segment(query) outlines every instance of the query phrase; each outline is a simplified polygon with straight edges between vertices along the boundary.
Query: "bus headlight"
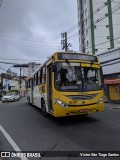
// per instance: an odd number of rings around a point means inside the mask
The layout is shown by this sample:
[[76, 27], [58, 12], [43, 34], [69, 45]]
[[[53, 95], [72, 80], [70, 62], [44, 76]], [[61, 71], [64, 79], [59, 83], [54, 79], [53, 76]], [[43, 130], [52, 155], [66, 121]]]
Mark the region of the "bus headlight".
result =
[[101, 97], [97, 103], [98, 105], [102, 103], [103, 101], [103, 96], [102, 99]]
[[67, 104], [62, 101], [58, 99], [55, 99], [55, 103], [56, 103], [62, 107], [67, 108], [69, 106]]

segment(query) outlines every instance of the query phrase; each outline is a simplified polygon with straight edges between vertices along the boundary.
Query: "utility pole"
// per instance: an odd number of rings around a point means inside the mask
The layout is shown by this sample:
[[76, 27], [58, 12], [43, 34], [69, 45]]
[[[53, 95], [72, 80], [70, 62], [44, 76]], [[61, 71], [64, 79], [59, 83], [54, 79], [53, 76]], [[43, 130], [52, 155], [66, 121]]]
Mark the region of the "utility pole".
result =
[[21, 93], [21, 87], [22, 89], [21, 82], [21, 72], [22, 68], [20, 66], [20, 95]]
[[22, 67], [28, 67], [28, 64], [17, 64], [13, 65], [13, 67], [17, 67], [20, 68], [20, 78], [19, 76], [20, 84], [20, 95], [21, 93], [21, 88], [22, 88], [21, 84], [22, 80], [21, 73]]
[[93, 28], [94, 24], [94, 19], [93, 14], [94, 16], [93, 11], [93, 0], [90, 0], [90, 14], [91, 28], [91, 36], [92, 50], [92, 54], [95, 55], [95, 39], [94, 26]]
[[69, 45], [71, 47], [70, 43], [67, 43], [67, 32], [63, 32], [65, 33], [61, 33], [61, 48], [66, 50], [64, 51], [67, 52], [68, 50]]
[[2, 4], [2, 0], [0, 0], [0, 8]]
[[110, 48], [114, 48], [114, 40], [113, 27], [112, 13], [112, 9], [111, 2], [112, 4], [111, 0], [107, 0], [108, 7], [108, 11], [109, 15], [108, 13], [109, 27], [110, 41]]

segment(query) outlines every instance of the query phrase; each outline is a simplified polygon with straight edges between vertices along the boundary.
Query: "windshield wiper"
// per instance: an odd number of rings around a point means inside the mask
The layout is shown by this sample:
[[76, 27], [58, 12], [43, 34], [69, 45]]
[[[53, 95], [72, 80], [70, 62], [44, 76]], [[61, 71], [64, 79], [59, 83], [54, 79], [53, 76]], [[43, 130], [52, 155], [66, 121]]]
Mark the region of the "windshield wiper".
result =
[[65, 61], [68, 65], [73, 72], [73, 67], [72, 66], [68, 60], [65, 60]]

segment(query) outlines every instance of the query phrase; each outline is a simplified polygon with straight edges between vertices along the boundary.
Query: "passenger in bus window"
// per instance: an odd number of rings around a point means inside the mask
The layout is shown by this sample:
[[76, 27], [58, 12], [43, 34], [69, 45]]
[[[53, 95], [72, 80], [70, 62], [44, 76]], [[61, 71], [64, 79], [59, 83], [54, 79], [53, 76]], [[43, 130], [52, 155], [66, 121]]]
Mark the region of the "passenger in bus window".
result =
[[68, 74], [67, 69], [65, 69], [61, 68], [60, 71], [60, 73], [61, 85], [67, 85], [69, 82], [67, 78], [67, 72]]

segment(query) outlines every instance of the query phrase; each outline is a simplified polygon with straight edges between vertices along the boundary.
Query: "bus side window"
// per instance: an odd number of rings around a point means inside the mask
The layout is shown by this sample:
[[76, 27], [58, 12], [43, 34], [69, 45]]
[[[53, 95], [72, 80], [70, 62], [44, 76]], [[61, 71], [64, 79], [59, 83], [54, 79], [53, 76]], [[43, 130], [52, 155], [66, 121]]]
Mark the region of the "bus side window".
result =
[[40, 83], [45, 83], [46, 81], [46, 72], [45, 65], [41, 70], [40, 79]]
[[32, 87], [31, 86], [31, 79], [29, 79], [28, 84], [28, 88]]
[[36, 86], [36, 73], [34, 76], [34, 86]]
[[38, 72], [38, 86], [40, 83], [40, 69]]
[[31, 79], [29, 79], [29, 83], [28, 86], [30, 89], [31, 85]]
[[42, 82], [42, 68], [40, 71], [40, 85]]
[[28, 83], [29, 85], [28, 80], [25, 84], [27, 89], [28, 87], [29, 89]]
[[27, 85], [29, 89], [30, 87], [30, 80], [28, 80], [28, 85]]
[[38, 85], [38, 71], [36, 74], [36, 85]]

